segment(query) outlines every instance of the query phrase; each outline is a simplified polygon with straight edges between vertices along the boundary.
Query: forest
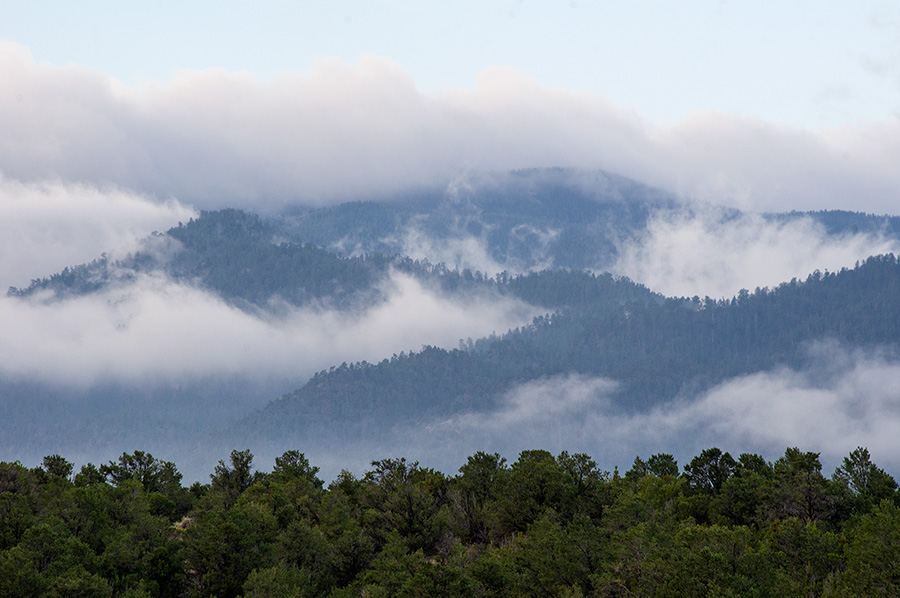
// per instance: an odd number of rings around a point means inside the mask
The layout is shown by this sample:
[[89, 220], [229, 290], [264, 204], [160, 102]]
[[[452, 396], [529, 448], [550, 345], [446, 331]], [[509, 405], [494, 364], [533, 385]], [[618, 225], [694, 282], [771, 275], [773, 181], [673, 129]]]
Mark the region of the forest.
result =
[[475, 452], [450, 476], [399, 457], [375, 460], [361, 478], [345, 470], [326, 485], [303, 453], [291, 449], [277, 458], [270, 472], [256, 471], [250, 450], [235, 450], [217, 464], [207, 482], [184, 486], [176, 464], [137, 450], [98, 466], [87, 462], [76, 474], [74, 464], [56, 453], [32, 469], [15, 462], [0, 462], [0, 596], [192, 596], [245, 597], [456, 596], [898, 596], [900, 589], [900, 498], [895, 479], [876, 465], [865, 447], [852, 451], [830, 477], [823, 473], [818, 454], [791, 447], [773, 463], [756, 454], [731, 455], [716, 447], [704, 450], [681, 467], [668, 453], [635, 458], [628, 471], [601, 471], [589, 455], [526, 450], [512, 464], [498, 454]]

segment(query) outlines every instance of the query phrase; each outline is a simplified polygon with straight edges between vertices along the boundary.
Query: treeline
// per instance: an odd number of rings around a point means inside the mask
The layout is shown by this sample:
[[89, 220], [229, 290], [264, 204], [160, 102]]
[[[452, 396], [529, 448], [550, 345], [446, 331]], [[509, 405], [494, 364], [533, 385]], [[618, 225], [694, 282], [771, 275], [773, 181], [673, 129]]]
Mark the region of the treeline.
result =
[[526, 450], [511, 464], [497, 454], [475, 453], [452, 477], [401, 458], [372, 461], [371, 469], [359, 478], [345, 471], [326, 487], [302, 452], [289, 451], [277, 458], [270, 474], [254, 470], [252, 453], [237, 450], [215, 467], [208, 483], [185, 487], [175, 464], [137, 450], [100, 466], [86, 464], [76, 474], [73, 465], [60, 455], [47, 456], [38, 468], [0, 462], [0, 596], [300, 596], [870, 596], [900, 595], [900, 497], [895, 479], [874, 464], [866, 448], [854, 449], [830, 477], [824, 476], [818, 454], [790, 448], [773, 463], [756, 454], [731, 455], [711, 447], [681, 468], [668, 453], [636, 458], [628, 472], [603, 472], [588, 455]]

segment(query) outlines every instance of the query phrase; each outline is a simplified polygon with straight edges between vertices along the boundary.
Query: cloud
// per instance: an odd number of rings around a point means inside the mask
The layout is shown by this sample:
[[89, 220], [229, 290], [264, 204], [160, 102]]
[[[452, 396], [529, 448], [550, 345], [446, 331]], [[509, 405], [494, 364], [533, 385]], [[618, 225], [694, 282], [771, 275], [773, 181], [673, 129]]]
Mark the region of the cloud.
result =
[[671, 296], [733, 297], [742, 289], [752, 290], [758, 287], [772, 287], [796, 277], [803, 279], [816, 269], [836, 271], [843, 267], [850, 267], [869, 256], [900, 251], [900, 243], [879, 234], [848, 234], [837, 238], [828, 236], [824, 227], [805, 217], [785, 222], [771, 221], [757, 214], [730, 215], [718, 209], [699, 207], [695, 212], [659, 212], [651, 219], [646, 230], [640, 237], [624, 242], [613, 270], [647, 286], [655, 291]]
[[31, 279], [56, 273], [65, 267], [97, 259], [104, 251], [111, 254], [124, 253], [135, 248], [140, 240], [154, 231], [163, 231], [196, 215], [195, 211], [175, 201], [159, 202], [128, 191], [110, 187], [102, 188], [85, 184], [65, 184], [58, 182], [24, 183], [0, 177], [0, 287], [4, 290], [10, 286], [26, 287]]
[[613, 404], [618, 385], [615, 381], [572, 374], [531, 381], [511, 388], [501, 398], [499, 409], [489, 412], [478, 411], [465, 413], [396, 433], [393, 447], [371, 447], [370, 451], [396, 455], [414, 455], [426, 465], [451, 472], [464, 463], [467, 457], [477, 451], [495, 452], [512, 459], [524, 449], [545, 449], [555, 453], [563, 451], [587, 453], [611, 467], [621, 458], [632, 459], [627, 454], [634, 446], [633, 439], [623, 443], [618, 431], [610, 427], [615, 419]]
[[900, 363], [883, 355], [843, 349], [831, 344], [820, 344], [812, 348], [814, 365], [803, 372], [787, 369], [771, 372], [763, 372], [730, 381], [715, 388], [695, 403], [678, 405], [656, 415], [672, 428], [692, 429], [710, 442], [727, 440], [730, 444], [770, 454], [787, 446], [795, 446], [822, 453], [824, 459], [834, 463], [858, 446], [867, 446], [881, 465], [900, 469], [900, 461], [896, 454], [896, 440], [900, 427]]
[[540, 448], [554, 452], [586, 452], [606, 468], [628, 469], [635, 455], [646, 457], [658, 452], [673, 453], [682, 465], [706, 448], [717, 446], [734, 454], [753, 451], [773, 460], [791, 446], [820, 453], [826, 472], [857, 446], [867, 446], [880, 466], [900, 473], [900, 462], [895, 449], [900, 423], [900, 362], [877, 352], [851, 351], [833, 344], [823, 343], [810, 347], [810, 367], [803, 370], [782, 369], [758, 373], [730, 380], [697, 397], [684, 397], [646, 412], [632, 412], [616, 402], [617, 383], [608, 379], [568, 375], [533, 381], [508, 390], [500, 408], [492, 412], [467, 413], [434, 423], [421, 432], [409, 431], [407, 443], [391, 454], [415, 455], [430, 465], [452, 471], [476, 450], [494, 451], [513, 459], [522, 450]]
[[142, 383], [149, 381], [241, 375], [251, 378], [279, 377], [294, 380], [299, 387], [313, 372], [341, 362], [377, 361], [393, 353], [418, 349], [427, 344], [454, 348], [462, 337], [479, 337], [520, 325], [531, 318], [535, 309], [515, 301], [493, 297], [442, 297], [406, 275], [394, 274], [382, 285], [386, 300], [355, 314], [318, 307], [283, 309], [276, 315], [244, 312], [199, 289], [156, 276], [145, 275], [124, 286], [116, 286], [97, 293], [63, 300], [0, 297], [0, 326], [6, 332], [0, 340], [0, 373], [8, 377], [24, 377], [83, 387], [104, 382]]
[[175, 197], [197, 207], [212, 208], [226, 205], [268, 212], [296, 203], [319, 204], [445, 182], [461, 171], [556, 166], [609, 170], [704, 200], [762, 210], [793, 208], [842, 208], [882, 212], [896, 211], [900, 174], [892, 158], [900, 153], [900, 121], [859, 123], [827, 130], [799, 130], [726, 114], [700, 113], [672, 126], [653, 126], [633, 110], [615, 105], [602, 96], [540, 86], [521, 71], [493, 66], [479, 74], [475, 88], [423, 94], [404, 68], [384, 58], [366, 55], [352, 65], [336, 59], [321, 59], [305, 74], [285, 74], [269, 80], [215, 69], [182, 72], [168, 83], [128, 86], [77, 66], [56, 67], [35, 61], [25, 48], [0, 42], [0, 168], [9, 177], [25, 181], [54, 179], [116, 185], [161, 198]]
[[490, 256], [486, 240], [482, 237], [472, 236], [460, 230], [460, 236], [437, 238], [414, 226], [410, 226], [402, 231], [400, 242], [401, 253], [414, 259], [446, 264], [450, 268], [468, 268], [493, 275], [509, 268], [499, 263]]

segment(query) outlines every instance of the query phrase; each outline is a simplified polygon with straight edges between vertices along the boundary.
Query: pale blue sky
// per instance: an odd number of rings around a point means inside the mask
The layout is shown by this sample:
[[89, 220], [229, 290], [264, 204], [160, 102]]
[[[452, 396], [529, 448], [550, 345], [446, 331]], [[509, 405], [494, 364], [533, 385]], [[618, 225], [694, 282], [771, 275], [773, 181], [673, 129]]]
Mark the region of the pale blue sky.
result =
[[60, 66], [75, 63], [130, 83], [169, 80], [178, 70], [217, 67], [251, 72], [265, 80], [281, 72], [305, 73], [316, 58], [335, 55], [350, 63], [366, 52], [389, 58], [409, 72], [422, 92], [473, 87], [477, 73], [490, 66], [513, 66], [543, 85], [599, 94], [659, 124], [670, 124], [695, 111], [717, 111], [800, 127], [830, 126], [865, 119], [900, 119], [900, 5], [892, 1], [709, 1], [535, 2], [526, 0], [433, 2], [340, 0], [328, 2], [151, 1], [0, 1], [0, 38], [26, 46], [38, 61]]

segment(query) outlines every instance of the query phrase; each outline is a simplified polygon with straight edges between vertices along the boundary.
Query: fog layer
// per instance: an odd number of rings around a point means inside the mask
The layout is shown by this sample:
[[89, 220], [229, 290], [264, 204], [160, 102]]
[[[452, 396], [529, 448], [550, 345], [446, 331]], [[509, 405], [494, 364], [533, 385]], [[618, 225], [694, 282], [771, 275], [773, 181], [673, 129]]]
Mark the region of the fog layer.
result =
[[417, 350], [426, 344], [455, 348], [461, 339], [499, 333], [529, 321], [536, 308], [512, 300], [489, 296], [467, 297], [442, 297], [408, 276], [394, 273], [382, 286], [387, 299], [360, 312], [348, 312], [320, 307], [296, 308], [284, 307], [275, 314], [243, 311], [196, 287], [175, 283], [162, 276], [141, 276], [135, 281], [100, 292], [59, 301], [41, 297], [28, 298], [0, 297], [0, 325], [6, 332], [0, 340], [0, 373], [12, 377], [27, 377], [69, 385], [83, 386], [108, 381], [140, 383], [160, 379], [193, 379], [213, 375], [244, 375], [263, 379], [276, 375], [297, 379], [297, 387], [316, 371], [343, 362], [376, 361], [402, 351]]
[[73, 182], [110, 183], [162, 198], [174, 197], [200, 208], [232, 206], [268, 212], [292, 203], [327, 203], [362, 195], [380, 194], [443, 181], [465, 169], [500, 170], [530, 167], [565, 166], [612, 171], [699, 199], [760, 210], [847, 208], [882, 213], [895, 209], [900, 179], [895, 157], [900, 154], [900, 121], [862, 122], [834, 129], [800, 130], [725, 114], [699, 113], [671, 126], [654, 126], [626, 106], [617, 106], [602, 96], [540, 86], [522, 72], [496, 66], [479, 73], [475, 87], [422, 94], [402, 66], [371, 54], [350, 65], [337, 59], [321, 59], [305, 74], [286, 73], [268, 81], [224, 70], [184, 71], [167, 83], [129, 86], [76, 65], [58, 67], [36, 62], [25, 47], [4, 41], [0, 46], [0, 167], [6, 176], [25, 181], [59, 180]]

